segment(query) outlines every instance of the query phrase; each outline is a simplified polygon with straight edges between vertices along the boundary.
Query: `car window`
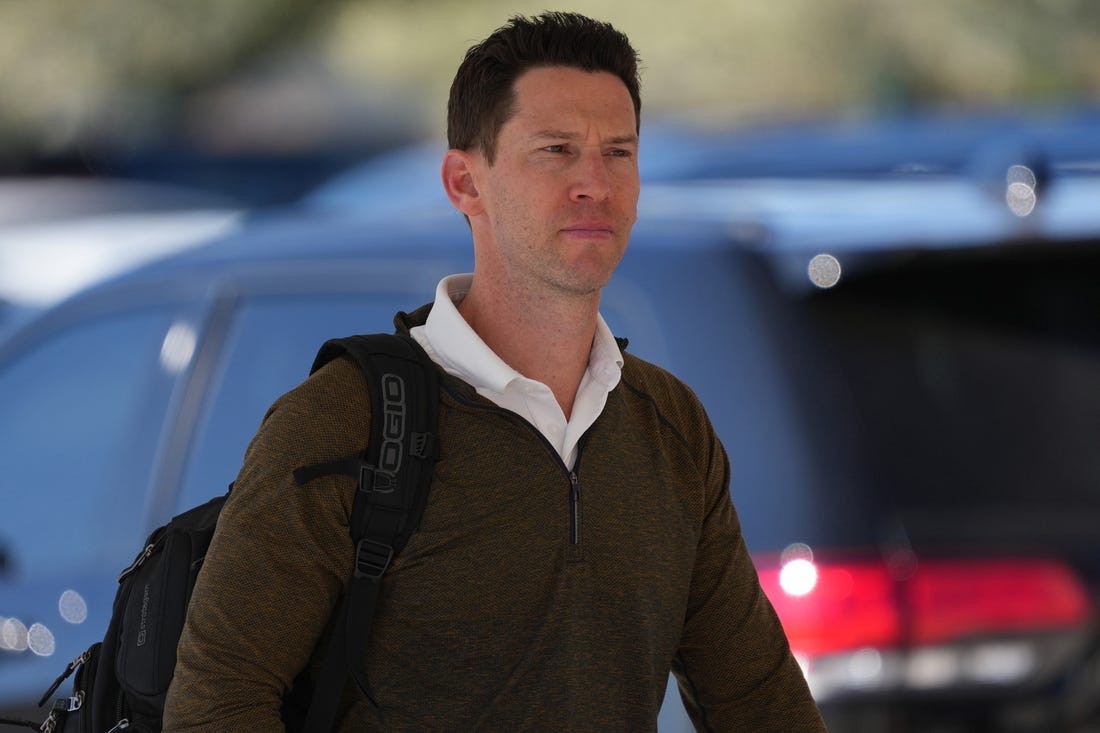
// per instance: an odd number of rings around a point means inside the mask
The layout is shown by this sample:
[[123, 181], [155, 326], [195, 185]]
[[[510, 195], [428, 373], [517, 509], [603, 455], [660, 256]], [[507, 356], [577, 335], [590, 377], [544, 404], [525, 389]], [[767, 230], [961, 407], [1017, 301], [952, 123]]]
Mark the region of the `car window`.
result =
[[173, 373], [161, 367], [161, 353], [170, 324], [170, 314], [163, 310], [148, 310], [100, 318], [74, 325], [44, 340], [0, 367], [0, 539], [8, 571], [27, 577], [43, 577], [51, 573], [101, 565], [106, 560], [118, 564], [132, 553], [135, 538], [117, 529], [139, 526], [153, 459], [171, 389]]
[[[206, 405], [185, 471], [175, 511], [180, 511], [222, 492], [239, 470], [248, 443], [256, 432], [267, 409], [276, 398], [305, 379], [318, 349], [325, 339], [365, 332], [392, 331], [395, 296], [383, 298], [363, 296], [337, 296], [265, 297], [244, 301], [237, 312], [228, 340], [220, 371], [209, 391]], [[413, 297], [407, 303], [419, 302]]]
[[1073, 526], [1094, 542], [1095, 522], [1082, 523], [1078, 518], [1094, 516], [1100, 502], [1095, 488], [1100, 482], [1100, 456], [1094, 436], [1100, 431], [1100, 338], [1095, 316], [1100, 306], [1095, 284], [1096, 258], [1028, 255], [968, 260], [957, 256], [944, 264], [872, 274], [809, 300], [807, 304], [841, 369], [862, 423], [867, 454], [887, 490], [879, 497], [907, 515], [911, 535], [959, 538], [995, 527], [1001, 532], [1032, 532], [1044, 525], [1057, 527], [1067, 542]]

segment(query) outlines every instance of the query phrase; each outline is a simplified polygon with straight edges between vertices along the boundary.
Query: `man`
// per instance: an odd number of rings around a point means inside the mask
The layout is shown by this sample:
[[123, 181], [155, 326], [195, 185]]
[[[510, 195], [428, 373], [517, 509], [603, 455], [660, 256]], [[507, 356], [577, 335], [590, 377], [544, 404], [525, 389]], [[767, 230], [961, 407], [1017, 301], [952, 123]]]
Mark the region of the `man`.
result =
[[[454, 80], [448, 110], [450, 149], [442, 164], [443, 187], [472, 230], [475, 273], [443, 279], [433, 304], [406, 318], [405, 326], [446, 374], [440, 399], [439, 458], [420, 528], [386, 573], [366, 659], [369, 696], [348, 683], [338, 730], [552, 730], [653, 730], [670, 668], [676, 673], [688, 712], [699, 729], [761, 731], [824, 730], [772, 608], [759, 588], [730, 499], [728, 460], [697, 398], [669, 373], [623, 353], [599, 314], [600, 293], [624, 253], [637, 212], [639, 104], [636, 54], [625, 37], [608, 25], [570, 14], [545, 14], [534, 19], [516, 18], [468, 52]], [[166, 731], [280, 730], [280, 699], [300, 671], [324, 654], [315, 649], [349, 575], [353, 553], [347, 527], [355, 482], [342, 476], [316, 479], [305, 490], [293, 484], [292, 469], [362, 451], [370, 413], [362, 377], [351, 362], [338, 359], [274, 404], [251, 446], [194, 593], [166, 708]]]

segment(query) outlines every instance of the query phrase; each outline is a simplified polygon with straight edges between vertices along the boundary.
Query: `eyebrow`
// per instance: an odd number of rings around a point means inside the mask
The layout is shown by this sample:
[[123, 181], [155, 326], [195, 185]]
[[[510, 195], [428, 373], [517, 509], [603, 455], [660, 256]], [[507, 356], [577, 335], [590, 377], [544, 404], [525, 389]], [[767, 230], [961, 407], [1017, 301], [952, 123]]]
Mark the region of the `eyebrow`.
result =
[[[580, 137], [579, 133], [569, 132], [558, 130], [543, 130], [535, 133], [531, 136], [533, 140], [546, 139], [556, 139], [575, 140]], [[613, 137], [604, 142], [617, 145], [628, 144], [639, 144], [639, 136], [632, 134]]]

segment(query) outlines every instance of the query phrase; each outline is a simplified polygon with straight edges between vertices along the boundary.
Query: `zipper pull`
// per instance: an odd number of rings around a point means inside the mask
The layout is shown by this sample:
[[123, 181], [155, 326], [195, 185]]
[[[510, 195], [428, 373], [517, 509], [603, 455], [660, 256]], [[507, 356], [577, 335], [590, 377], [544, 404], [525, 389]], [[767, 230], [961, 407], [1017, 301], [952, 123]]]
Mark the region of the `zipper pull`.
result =
[[66, 679], [81, 665], [87, 662], [91, 655], [91, 648], [84, 651], [76, 658], [69, 663], [63, 672], [54, 682], [41, 698], [38, 704], [41, 708], [57, 690]]
[[149, 543], [132, 563], [119, 574], [118, 581], [120, 583], [128, 576], [135, 571], [150, 557], [154, 550], [156, 545], [155, 543]]

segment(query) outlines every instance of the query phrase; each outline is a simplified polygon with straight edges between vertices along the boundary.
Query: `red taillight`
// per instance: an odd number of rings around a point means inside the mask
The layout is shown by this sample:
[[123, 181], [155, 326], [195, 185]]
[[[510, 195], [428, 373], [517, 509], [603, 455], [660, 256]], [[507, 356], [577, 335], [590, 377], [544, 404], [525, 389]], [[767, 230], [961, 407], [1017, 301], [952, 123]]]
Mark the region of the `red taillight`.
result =
[[[791, 583], [783, 573], [784, 565], [777, 559], [758, 562], [761, 585], [775, 607], [795, 651], [810, 657], [868, 647], [881, 649], [947, 642], [1013, 632], [1043, 631], [1074, 627], [1088, 621], [1093, 609], [1082, 584], [1070, 568], [1056, 561], [1033, 559], [938, 560], [923, 561], [900, 578], [882, 561], [814, 562], [810, 582]], [[804, 556], [794, 562], [808, 563]]]
[[1056, 561], [1033, 559], [1010, 559], [1006, 560], [935, 561], [924, 562], [904, 586], [912, 617], [909, 639], [918, 644], [936, 643], [976, 634], [1047, 630], [1076, 626], [1087, 620], [1091, 612], [1089, 599], [1077, 577], [1068, 567]]
[[895, 646], [899, 639], [900, 623], [893, 584], [884, 566], [870, 563], [851, 563], [843, 565], [816, 564], [817, 581], [808, 592], [796, 596], [784, 589], [780, 578], [783, 567], [761, 567], [759, 572], [762, 587], [774, 605], [794, 650], [812, 656], [840, 650], [869, 646], [884, 647]]

